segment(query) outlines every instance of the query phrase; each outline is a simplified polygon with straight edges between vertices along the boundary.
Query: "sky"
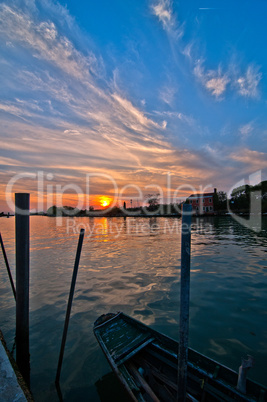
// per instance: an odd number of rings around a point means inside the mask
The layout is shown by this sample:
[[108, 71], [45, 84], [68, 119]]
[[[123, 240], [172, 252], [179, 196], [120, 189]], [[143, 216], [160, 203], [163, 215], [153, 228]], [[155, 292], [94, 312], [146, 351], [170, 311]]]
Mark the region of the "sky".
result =
[[31, 192], [31, 208], [43, 210], [57, 202], [72, 206], [99, 205], [99, 197], [104, 195], [120, 201], [141, 198], [150, 193], [160, 193], [162, 201], [174, 201], [195, 191], [212, 191], [214, 187], [227, 192], [241, 183], [255, 184], [267, 178], [267, 86], [266, 75], [267, 5], [266, 1], [155, 0], [67, 0], [63, 1], [45, 0], [9, 0], [0, 2], [0, 210], [10, 210], [14, 192]]

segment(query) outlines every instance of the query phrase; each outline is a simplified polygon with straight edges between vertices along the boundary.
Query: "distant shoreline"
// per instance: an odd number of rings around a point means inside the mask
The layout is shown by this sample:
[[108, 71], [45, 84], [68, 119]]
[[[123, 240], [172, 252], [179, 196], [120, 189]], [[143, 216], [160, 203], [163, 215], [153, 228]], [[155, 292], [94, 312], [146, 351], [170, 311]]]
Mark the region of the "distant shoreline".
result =
[[[75, 214], [71, 214], [53, 215], [45, 213], [30, 213], [30, 216], [36, 216], [54, 218], [102, 218], [102, 217], [109, 218], [180, 218], [182, 214], [152, 214], [154, 213], [148, 214], [119, 214], [99, 213], [95, 213], [79, 214], [80, 213]], [[233, 211], [234, 212], [224, 212], [201, 214], [193, 214], [192, 216], [193, 218], [212, 217], [230, 217], [236, 215], [242, 217], [249, 217], [255, 215], [250, 213]], [[10, 218], [15, 216], [15, 214], [0, 214], [0, 218]], [[267, 212], [263, 212], [260, 216], [267, 216]]]
[[[130, 215], [132, 214], [126, 215], [128, 214], [122, 215], [120, 214], [114, 215], [102, 213], [88, 214], [85, 215], [83, 214], [70, 215], [66, 214], [62, 215], [50, 215], [43, 213], [34, 213], [29, 216], [44, 216], [54, 218], [60, 217], [67, 218], [99, 218], [103, 217], [108, 218], [162, 218], [180, 218], [182, 214], [140, 214]], [[219, 213], [197, 214], [192, 215], [193, 218], [212, 217], [230, 217], [236, 215], [243, 217], [253, 216], [253, 214], [249, 213], [233, 211], [234, 212]], [[261, 216], [267, 216], [267, 213], [261, 213]]]

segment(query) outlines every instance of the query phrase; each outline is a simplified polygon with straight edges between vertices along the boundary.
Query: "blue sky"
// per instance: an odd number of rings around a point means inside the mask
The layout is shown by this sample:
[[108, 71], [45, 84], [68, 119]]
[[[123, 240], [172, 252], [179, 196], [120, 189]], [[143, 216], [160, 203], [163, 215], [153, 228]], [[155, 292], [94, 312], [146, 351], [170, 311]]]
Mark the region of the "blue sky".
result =
[[[25, 174], [24, 180], [17, 180], [12, 190], [17, 191], [29, 191], [37, 198], [35, 174], [41, 170], [48, 184], [65, 186], [71, 183], [84, 189], [86, 173], [98, 173], [112, 176], [119, 187], [136, 184], [146, 192], [145, 186], [153, 184], [165, 189], [167, 172], [171, 175], [173, 193], [179, 186], [184, 186], [179, 195], [183, 196], [202, 186], [227, 191], [242, 179], [249, 183], [249, 177], [260, 170], [257, 176], [266, 179], [267, 163], [266, 65], [267, 5], [265, 1], [202, 1], [139, 0], [59, 1], [10, 0], [0, 2], [0, 108], [1, 140], [0, 169], [2, 202], [5, 197], [6, 186], [17, 173]], [[91, 191], [92, 195], [111, 194], [112, 190], [104, 179], [94, 182]]]

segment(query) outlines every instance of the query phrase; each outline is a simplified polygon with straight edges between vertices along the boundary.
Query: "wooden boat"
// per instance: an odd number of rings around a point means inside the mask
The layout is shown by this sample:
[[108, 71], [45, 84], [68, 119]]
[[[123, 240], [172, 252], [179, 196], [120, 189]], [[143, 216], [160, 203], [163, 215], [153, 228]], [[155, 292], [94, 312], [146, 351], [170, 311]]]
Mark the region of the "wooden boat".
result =
[[[110, 314], [99, 316], [94, 325], [94, 333], [110, 365], [130, 397], [131, 401], [164, 401], [169, 402], [177, 400], [177, 372], [178, 362], [177, 357], [178, 343], [172, 339], [150, 328], [138, 321], [122, 313]], [[246, 394], [237, 390], [238, 374], [232, 370], [209, 358], [189, 348], [188, 353], [186, 400], [197, 401], [257, 401], [262, 402], [267, 401], [267, 388], [250, 380], [246, 380]]]

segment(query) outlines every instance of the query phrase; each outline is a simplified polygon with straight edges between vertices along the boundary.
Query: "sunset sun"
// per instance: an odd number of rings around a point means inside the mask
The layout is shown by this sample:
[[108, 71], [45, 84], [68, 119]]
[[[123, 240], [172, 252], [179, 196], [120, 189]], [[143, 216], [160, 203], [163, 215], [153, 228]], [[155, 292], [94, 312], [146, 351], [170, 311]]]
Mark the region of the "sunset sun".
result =
[[111, 198], [105, 196], [101, 196], [99, 199], [100, 205], [103, 207], [108, 207], [110, 204], [112, 200], [111, 199]]

